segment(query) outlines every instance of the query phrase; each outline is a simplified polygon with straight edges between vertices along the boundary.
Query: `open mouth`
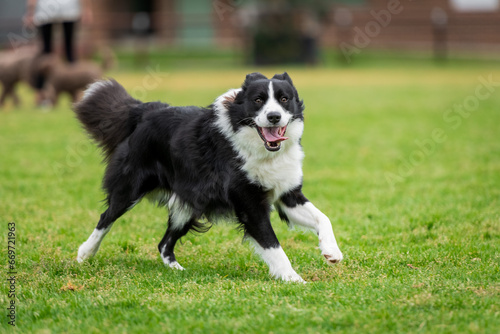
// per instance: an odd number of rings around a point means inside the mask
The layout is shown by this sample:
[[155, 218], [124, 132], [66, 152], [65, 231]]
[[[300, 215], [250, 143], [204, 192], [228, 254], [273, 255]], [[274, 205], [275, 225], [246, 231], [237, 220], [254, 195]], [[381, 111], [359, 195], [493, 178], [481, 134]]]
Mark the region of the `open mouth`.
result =
[[272, 152], [279, 151], [281, 147], [281, 142], [288, 139], [288, 137], [284, 137], [285, 132], [287, 127], [286, 126], [282, 127], [257, 127], [258, 132], [260, 136], [264, 143], [264, 145], [267, 150]]

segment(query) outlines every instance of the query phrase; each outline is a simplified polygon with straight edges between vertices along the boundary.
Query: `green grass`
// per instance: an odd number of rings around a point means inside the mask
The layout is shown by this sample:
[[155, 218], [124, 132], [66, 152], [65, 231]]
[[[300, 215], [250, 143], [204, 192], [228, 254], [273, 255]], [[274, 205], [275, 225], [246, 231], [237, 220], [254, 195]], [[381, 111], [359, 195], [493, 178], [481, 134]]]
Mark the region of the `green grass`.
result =
[[[289, 284], [272, 280], [265, 265], [253, 253], [233, 224], [216, 225], [207, 234], [186, 236], [176, 250], [177, 259], [187, 270], [179, 273], [163, 266], [156, 247], [166, 228], [166, 211], [144, 202], [118, 220], [94, 259], [81, 265], [75, 261], [77, 249], [93, 230], [103, 207], [100, 186], [103, 169], [98, 150], [85, 137], [64, 98], [56, 110], [46, 113], [32, 107], [33, 95], [23, 86], [24, 106], [17, 110], [10, 105], [0, 110], [0, 214], [4, 246], [3, 275], [7, 279], [7, 222], [16, 222], [17, 282], [17, 332], [22, 333], [319, 333], [498, 333], [500, 329], [499, 239], [500, 157], [500, 86], [454, 129], [442, 118], [446, 110], [474, 95], [479, 76], [500, 78], [500, 71], [488, 63], [476, 66], [408, 67], [325, 69], [287, 68], [306, 104], [304, 192], [331, 219], [345, 261], [333, 267], [327, 266], [318, 250], [316, 235], [290, 230], [272, 213], [273, 226], [295, 269], [309, 284]], [[157, 87], [144, 91], [144, 72], [117, 72], [110, 74], [144, 100], [162, 100], [181, 105], [207, 105], [229, 88], [239, 86], [249, 69], [172, 71], [159, 75]], [[447, 139], [433, 146], [430, 154], [419, 153], [417, 142], [430, 139], [435, 128], [441, 128]], [[2, 284], [0, 332], [7, 332], [8, 285]], [[284, 68], [264, 68], [268, 76]]]
[[[217, 49], [209, 48], [168, 48], [151, 46], [149, 47], [138, 47], [115, 49], [115, 53], [118, 60], [117, 65], [121, 70], [138, 71], [143, 71], [148, 63], [157, 65], [164, 70], [174, 71], [178, 69], [194, 68], [199, 69], [208, 68], [224, 70], [230, 67], [234, 68], [251, 63], [251, 50], [230, 49], [224, 48]], [[365, 49], [361, 53], [351, 56], [351, 63], [347, 65], [345, 56], [335, 49], [324, 48], [320, 50], [318, 61], [321, 65], [330, 68], [389, 68], [399, 67], [430, 68], [438, 66], [445, 68], [455, 68], [460, 67], [477, 68], [494, 67], [500, 64], [499, 60], [492, 56], [485, 56], [478, 62], [478, 53], [464, 53], [450, 54], [446, 61], [433, 61], [428, 58], [432, 55], [428, 52], [378, 51]], [[94, 60], [101, 61], [97, 54]], [[297, 64], [293, 66], [301, 66]]]

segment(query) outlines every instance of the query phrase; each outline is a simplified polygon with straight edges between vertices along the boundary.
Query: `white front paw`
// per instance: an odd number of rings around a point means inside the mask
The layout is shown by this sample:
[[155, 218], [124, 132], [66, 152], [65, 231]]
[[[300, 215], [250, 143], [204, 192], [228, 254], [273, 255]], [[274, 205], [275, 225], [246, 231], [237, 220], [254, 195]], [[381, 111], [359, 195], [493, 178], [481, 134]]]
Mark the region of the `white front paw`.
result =
[[296, 273], [293, 269], [283, 272], [279, 273], [277, 273], [273, 275], [276, 279], [280, 279], [286, 282], [293, 282], [306, 283], [301, 277], [301, 276]]
[[167, 263], [170, 268], [182, 271], [185, 270], [177, 261], [173, 261], [175, 262]]
[[285, 278], [282, 278], [284, 281], [289, 282], [306, 283], [306, 281], [301, 278], [301, 276], [296, 273], [292, 274], [294, 275], [290, 275]]
[[327, 263], [331, 265], [339, 262], [342, 261], [343, 257], [342, 253], [338, 247], [333, 247], [333, 248], [325, 250], [322, 251], [322, 254], [325, 258], [327, 262]]
[[91, 245], [87, 242], [84, 242], [79, 248], [77, 258], [77, 262], [81, 263], [85, 260], [94, 256], [97, 252], [99, 248], [99, 247], [95, 245], [96, 244]]

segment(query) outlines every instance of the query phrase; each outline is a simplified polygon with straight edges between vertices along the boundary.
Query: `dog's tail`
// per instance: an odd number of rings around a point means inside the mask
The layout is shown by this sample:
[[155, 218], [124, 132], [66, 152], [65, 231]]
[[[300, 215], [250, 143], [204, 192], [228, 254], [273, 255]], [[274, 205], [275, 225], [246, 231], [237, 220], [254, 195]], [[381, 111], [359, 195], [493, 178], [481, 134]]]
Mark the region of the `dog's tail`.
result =
[[79, 120], [90, 135], [98, 144], [103, 149], [105, 157], [108, 159], [112, 154], [118, 145], [122, 142], [134, 131], [142, 116], [141, 108], [135, 108], [143, 103], [131, 97], [119, 83], [112, 79], [98, 81], [92, 84], [86, 89], [83, 99], [74, 105], [74, 110]]

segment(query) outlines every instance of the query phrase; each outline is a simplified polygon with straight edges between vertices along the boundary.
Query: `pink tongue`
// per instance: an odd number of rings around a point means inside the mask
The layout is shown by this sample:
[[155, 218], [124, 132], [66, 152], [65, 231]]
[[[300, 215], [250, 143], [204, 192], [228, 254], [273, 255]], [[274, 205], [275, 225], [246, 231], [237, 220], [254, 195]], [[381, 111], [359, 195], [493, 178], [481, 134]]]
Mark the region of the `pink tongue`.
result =
[[267, 141], [270, 142], [280, 142], [288, 139], [288, 137], [284, 137], [279, 134], [280, 127], [272, 127], [268, 128], [264, 127], [263, 129], [262, 127], [262, 133]]

